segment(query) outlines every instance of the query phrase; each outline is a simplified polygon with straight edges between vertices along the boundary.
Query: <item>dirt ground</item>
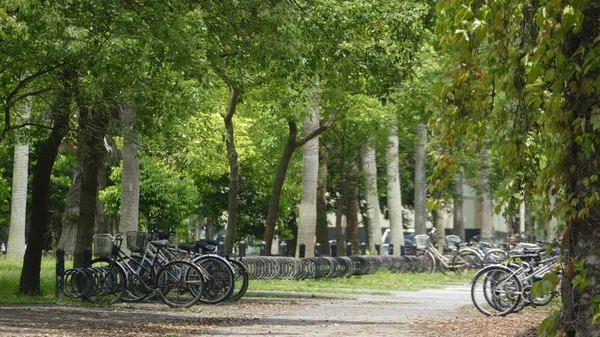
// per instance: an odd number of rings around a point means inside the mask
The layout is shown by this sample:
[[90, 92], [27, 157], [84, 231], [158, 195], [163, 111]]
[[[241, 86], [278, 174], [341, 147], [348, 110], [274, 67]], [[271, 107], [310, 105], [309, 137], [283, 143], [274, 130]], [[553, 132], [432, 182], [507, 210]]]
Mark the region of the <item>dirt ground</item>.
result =
[[0, 336], [83, 336], [87, 337], [98, 336], [159, 336], [163, 337], [204, 336], [423, 336], [431, 337], [452, 336], [503, 336], [524, 337], [537, 336], [535, 327], [548, 315], [549, 308], [532, 310], [503, 317], [492, 318], [483, 316], [469, 305], [468, 291], [457, 288], [414, 292], [395, 292], [390, 295], [280, 294], [261, 294], [255, 297], [248, 296], [237, 302], [223, 303], [216, 305], [199, 305], [187, 310], [173, 310], [160, 303], [122, 304], [106, 307], [51, 305], [22, 305], [0, 306]]

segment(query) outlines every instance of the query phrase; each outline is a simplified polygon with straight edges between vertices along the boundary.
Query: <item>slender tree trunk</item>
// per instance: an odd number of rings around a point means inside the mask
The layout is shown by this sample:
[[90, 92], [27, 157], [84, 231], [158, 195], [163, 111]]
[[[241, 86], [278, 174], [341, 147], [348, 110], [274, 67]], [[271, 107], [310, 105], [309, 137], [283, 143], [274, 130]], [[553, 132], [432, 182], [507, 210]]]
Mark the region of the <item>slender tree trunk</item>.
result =
[[[314, 257], [315, 235], [317, 211], [316, 207], [317, 199], [317, 191], [319, 160], [319, 140], [317, 136], [305, 143], [303, 150], [302, 191], [298, 228], [298, 244], [304, 243], [306, 248], [306, 257]], [[311, 104], [310, 116], [304, 122], [304, 132], [307, 136], [319, 128], [320, 108], [320, 104], [318, 98], [318, 90], [315, 86], [310, 98]]]
[[[556, 232], [558, 225], [558, 221], [557, 217], [553, 216], [548, 222], [545, 229], [546, 235], [545, 240], [549, 242], [553, 241], [556, 237]], [[555, 208], [556, 202], [556, 195], [551, 192], [550, 193], [549, 197], [550, 201], [550, 207], [549, 212], [553, 212]]]
[[455, 191], [453, 199], [453, 234], [460, 236], [464, 241], [465, 237], [464, 223], [463, 208], [463, 197], [464, 173], [464, 169], [465, 168], [461, 167], [455, 178]]
[[108, 122], [108, 115], [106, 111], [100, 111], [91, 109], [87, 111], [86, 106], [80, 102], [79, 106], [82, 111], [80, 114], [80, 132], [84, 140], [85, 147], [80, 151], [83, 157], [82, 183], [80, 199], [80, 211], [77, 235], [77, 240], [75, 244], [74, 258], [73, 267], [79, 267], [83, 266], [83, 250], [88, 247], [92, 247], [92, 240], [94, 232], [94, 226], [96, 219], [96, 202], [98, 191], [98, 175], [101, 167], [104, 163], [105, 154], [104, 141], [105, 128]]
[[377, 184], [377, 178], [376, 155], [375, 149], [371, 146], [367, 145], [362, 154], [362, 163], [364, 176], [366, 201], [368, 224], [368, 235], [369, 249], [374, 252], [376, 244], [381, 244], [381, 238], [382, 234], [380, 222], [381, 213], [379, 204], [379, 200]]
[[[328, 175], [327, 166], [327, 150], [324, 146], [320, 146], [320, 153], [318, 177], [317, 198], [317, 216], [316, 233], [317, 241], [321, 246], [324, 251], [330, 251], [329, 242], [327, 211], [327, 173]], [[341, 243], [338, 247], [342, 247]]]
[[484, 239], [490, 239], [494, 237], [492, 222], [492, 202], [490, 186], [489, 179], [489, 152], [486, 148], [482, 154], [482, 158], [483, 166], [480, 170], [480, 187], [481, 209], [481, 237]]
[[29, 152], [29, 144], [16, 144], [14, 150], [14, 161], [12, 187], [11, 208], [9, 235], [7, 247], [7, 258], [22, 260], [25, 252], [25, 234], [26, 216], [27, 194], [28, 174]]
[[443, 249], [445, 244], [446, 238], [445, 232], [446, 228], [445, 223], [445, 212], [443, 208], [442, 207], [438, 207], [436, 211], [436, 244], [438, 252], [442, 253], [443, 255]]
[[[105, 214], [105, 210], [104, 205], [97, 195], [96, 200], [96, 206], [95, 227], [94, 231], [97, 233], [111, 233], [111, 229], [109, 216]], [[98, 191], [105, 189], [107, 186], [107, 166], [103, 164], [99, 166], [97, 181], [98, 187]], [[127, 249], [126, 244], [122, 246], [123, 249]]]
[[291, 121], [288, 124], [289, 131], [288, 138], [284, 151], [280, 160], [279, 165], [273, 185], [269, 201], [269, 207], [265, 226], [264, 241], [266, 244], [266, 250], [269, 254], [271, 251], [274, 234], [279, 211], [281, 193], [283, 188], [289, 163], [296, 148], [297, 127], [295, 122]]
[[136, 115], [131, 104], [120, 105], [120, 116], [123, 127], [124, 141], [122, 152], [123, 160], [123, 166], [121, 182], [121, 193], [120, 224], [119, 231], [123, 232], [134, 231], [138, 231], [139, 217], [139, 202], [140, 174], [138, 153], [140, 137], [136, 125]]
[[390, 129], [389, 133], [386, 162], [387, 186], [387, 203], [389, 215], [390, 231], [390, 244], [392, 244], [394, 249], [395, 255], [399, 255], [401, 247], [404, 243], [403, 212], [399, 172], [398, 153], [398, 146], [397, 126], [393, 125]]
[[[600, 94], [597, 90], [588, 89], [584, 83], [591, 83], [600, 77], [600, 72], [596, 66], [587, 72], [573, 72], [570, 79], [564, 83], [579, 83], [579, 85], [563, 85], [563, 96], [565, 100], [561, 111], [571, 119], [565, 120], [563, 130], [574, 138], [570, 144], [566, 144], [566, 159], [563, 165], [563, 174], [566, 179], [564, 183], [566, 188], [567, 203], [573, 207], [573, 217], [567, 217], [567, 230], [563, 239], [565, 270], [561, 288], [562, 294], [561, 324], [568, 337], [596, 337], [600, 336], [597, 318], [600, 293], [600, 214], [597, 197], [600, 193], [600, 180], [590, 178], [598, 176], [598, 150], [600, 146], [600, 132], [596, 127], [594, 120], [598, 115], [597, 111]], [[600, 34], [600, 3], [591, 0], [583, 11], [584, 16], [582, 26], [578, 33], [569, 35], [561, 45], [567, 59], [579, 60], [578, 67], [585, 68], [589, 57], [575, 56], [582, 50], [590, 56], [597, 47], [597, 38]], [[584, 279], [586, 283], [574, 283], [578, 277]], [[581, 136], [585, 140], [581, 142], [575, 139]], [[583, 125], [586, 130], [580, 130]]]
[[235, 113], [239, 97], [239, 92], [230, 85], [230, 97], [226, 113], [223, 117], [227, 132], [226, 146], [228, 157], [230, 173], [229, 189], [228, 208], [228, 217], [224, 249], [226, 253], [230, 254], [233, 250], [233, 245], [235, 240], [238, 212], [239, 175], [239, 168], [238, 155], [235, 143], [233, 117]]
[[355, 158], [350, 166], [348, 184], [348, 203], [346, 215], [347, 222], [346, 235], [346, 241], [352, 243], [353, 251], [358, 251], [360, 247], [358, 227], [359, 229], [359, 222], [358, 218], [359, 210], [359, 197], [358, 174], [358, 162]]
[[[342, 179], [339, 198], [338, 198], [336, 206], [336, 220], [335, 227], [336, 237], [335, 239], [338, 246], [341, 246], [345, 240], [344, 235], [344, 228], [348, 229], [347, 228], [347, 217], [348, 193], [349, 186], [348, 181], [348, 173], [343, 172], [339, 175], [343, 178]], [[348, 242], [352, 242], [350, 239]]]
[[63, 226], [60, 239], [57, 247], [62, 249], [65, 251], [65, 255], [69, 256], [73, 256], [74, 252], [77, 233], [77, 229], [79, 218], [79, 210], [81, 190], [82, 172], [82, 163], [79, 154], [77, 160], [72, 172], [71, 185], [67, 195], [67, 202], [62, 219]]
[[32, 185], [32, 197], [31, 208], [37, 211], [31, 213], [31, 221], [27, 247], [24, 258], [20, 280], [19, 291], [25, 294], [41, 294], [40, 279], [41, 261], [43, 246], [47, 229], [49, 204], [49, 189], [52, 169], [61, 143], [67, 131], [69, 123], [70, 86], [77, 75], [68, 69], [63, 76], [63, 88], [57, 98], [57, 104], [52, 108], [53, 122], [52, 130], [40, 149], [34, 171]]
[[418, 144], [417, 142], [415, 165], [415, 184], [414, 191], [415, 195], [414, 200], [415, 224], [414, 222], [415, 230], [415, 234], [426, 234], [427, 209], [426, 208], [426, 174], [425, 165], [426, 155], [427, 133], [426, 125], [418, 123], [417, 128]]

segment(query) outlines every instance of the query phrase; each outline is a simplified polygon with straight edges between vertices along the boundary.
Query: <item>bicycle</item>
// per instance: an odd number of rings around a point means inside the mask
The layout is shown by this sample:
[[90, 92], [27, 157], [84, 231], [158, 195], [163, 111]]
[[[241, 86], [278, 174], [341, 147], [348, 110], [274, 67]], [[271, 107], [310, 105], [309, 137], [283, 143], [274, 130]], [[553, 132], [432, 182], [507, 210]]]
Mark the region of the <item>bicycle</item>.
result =
[[[91, 270], [103, 270], [105, 273], [91, 273], [101, 276], [93, 282], [102, 286], [93, 288], [102, 290], [100, 294], [86, 294], [86, 298], [102, 296], [107, 304], [117, 303], [127, 291], [127, 299], [132, 302], [145, 298], [152, 292], [156, 291], [164, 303], [172, 307], [190, 307], [199, 301], [204, 289], [206, 276], [204, 271], [194, 263], [182, 260], [176, 260], [166, 261], [160, 258], [160, 252], [165, 252], [169, 244], [168, 240], [157, 240], [149, 242], [141, 260], [136, 259], [121, 250], [122, 240], [122, 233], [117, 233], [114, 237], [109, 234], [98, 234], [94, 235], [95, 254], [100, 257], [91, 261], [86, 267]], [[105, 249], [109, 246], [110, 250]]]
[[503, 316], [513, 312], [518, 312], [526, 306], [541, 306], [549, 304], [559, 291], [553, 290], [542, 296], [531, 296], [531, 290], [535, 282], [543, 279], [544, 275], [550, 272], [555, 272], [560, 275], [562, 271], [558, 255], [543, 258], [540, 250], [524, 254], [511, 256], [512, 260], [505, 264], [488, 266], [479, 271], [472, 280], [471, 295], [474, 306], [482, 313], [489, 316]]

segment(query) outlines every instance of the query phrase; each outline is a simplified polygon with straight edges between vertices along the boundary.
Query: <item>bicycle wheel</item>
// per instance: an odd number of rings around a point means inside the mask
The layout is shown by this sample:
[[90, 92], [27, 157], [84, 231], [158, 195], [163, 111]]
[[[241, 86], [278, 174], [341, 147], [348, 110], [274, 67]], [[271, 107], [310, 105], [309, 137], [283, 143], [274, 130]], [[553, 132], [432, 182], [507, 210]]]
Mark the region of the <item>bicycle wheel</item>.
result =
[[88, 264], [85, 267], [89, 273], [92, 281], [92, 288], [90, 292], [83, 297], [87, 301], [98, 304], [113, 304], [119, 302], [126, 290], [127, 282], [127, 276], [125, 271], [122, 266], [118, 263], [105, 258], [98, 258], [93, 260]]
[[246, 292], [248, 288], [249, 282], [249, 275], [245, 266], [242, 262], [235, 260], [231, 260], [230, 263], [234, 270], [234, 287], [232, 292], [228, 299], [234, 301], [241, 299]]
[[472, 301], [476, 308], [482, 313], [489, 316], [503, 316], [512, 312], [521, 303], [522, 286], [521, 282], [511, 269], [500, 266], [490, 266], [476, 274], [472, 281], [471, 294]]
[[433, 273], [436, 268], [436, 260], [434, 256], [429, 252], [425, 252], [424, 255], [419, 256], [419, 259], [421, 263], [421, 268], [420, 272], [422, 272]]
[[451, 265], [453, 266], [453, 270], [458, 274], [475, 269], [479, 269], [481, 266], [481, 259], [477, 253], [469, 250], [464, 250], [456, 253], [453, 257], [451, 261]]
[[158, 293], [164, 303], [172, 307], [178, 307], [187, 308], [197, 303], [202, 295], [205, 283], [203, 274], [198, 266], [186, 261], [174, 261], [162, 266], [157, 275], [155, 284]]
[[131, 268], [126, 268], [128, 275], [127, 289], [121, 299], [125, 302], [137, 302], [147, 298], [151, 295], [155, 295], [154, 291], [150, 287], [154, 285], [155, 273], [151, 265], [147, 262], [142, 263], [142, 258], [138, 256], [133, 256], [129, 259], [124, 260]]
[[193, 262], [197, 264], [208, 273], [204, 292], [200, 299], [200, 302], [210, 304], [216, 304], [228, 298], [232, 294], [234, 287], [234, 271], [229, 262], [220, 256], [210, 255], [203, 255], [193, 260]]

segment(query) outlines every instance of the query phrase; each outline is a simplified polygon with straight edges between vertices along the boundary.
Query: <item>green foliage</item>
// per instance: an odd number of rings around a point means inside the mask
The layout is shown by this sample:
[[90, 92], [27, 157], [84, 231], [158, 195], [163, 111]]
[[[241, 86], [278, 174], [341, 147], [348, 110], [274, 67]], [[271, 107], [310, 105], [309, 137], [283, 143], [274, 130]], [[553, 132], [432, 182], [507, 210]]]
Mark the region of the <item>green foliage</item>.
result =
[[[177, 171], [155, 158], [149, 157], [141, 157], [140, 162], [140, 225], [145, 226], [154, 221], [166, 228], [171, 227], [179, 229], [182, 234], [187, 232], [187, 221], [195, 212], [198, 201], [198, 193], [191, 178], [186, 173]], [[122, 167], [113, 169], [110, 179], [115, 183], [102, 191], [99, 196], [105, 207], [106, 213], [110, 215], [118, 214], [120, 206], [120, 196]]]
[[539, 336], [560, 336], [559, 332], [560, 320], [560, 311], [554, 311], [546, 318], [542, 322], [539, 326], [538, 329]]

